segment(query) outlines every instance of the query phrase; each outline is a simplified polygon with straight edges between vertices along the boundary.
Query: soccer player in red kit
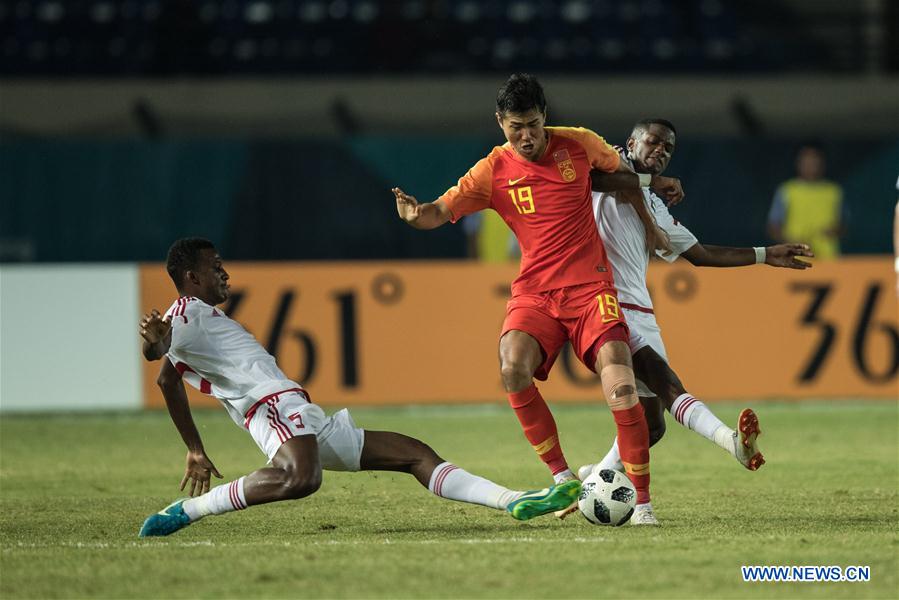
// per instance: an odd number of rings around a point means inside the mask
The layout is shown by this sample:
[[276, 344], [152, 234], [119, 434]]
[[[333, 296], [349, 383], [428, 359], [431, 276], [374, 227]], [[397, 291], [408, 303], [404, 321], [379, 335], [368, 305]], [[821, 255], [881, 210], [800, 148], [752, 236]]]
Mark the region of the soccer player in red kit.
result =
[[[623, 466], [637, 490], [639, 508], [651, 516], [648, 431], [644, 413], [637, 396], [628, 343], [628, 330], [619, 307], [611, 270], [592, 216], [591, 171], [610, 173], [630, 170], [621, 164], [618, 153], [594, 132], [581, 128], [545, 127], [546, 104], [542, 88], [533, 75], [515, 74], [498, 93], [495, 115], [508, 143], [495, 148], [435, 202], [423, 203], [394, 187], [398, 213], [408, 224], [420, 229], [432, 229], [488, 207], [498, 212], [516, 235], [522, 250], [520, 274], [514, 281], [500, 340], [501, 375], [506, 392], [529, 441], [558, 482], [575, 478], [562, 453], [554, 420], [532, 379], [545, 380], [563, 344], [570, 339], [576, 353], [586, 366], [601, 375], [603, 389], [616, 423]], [[632, 188], [644, 183], [634, 174]]]

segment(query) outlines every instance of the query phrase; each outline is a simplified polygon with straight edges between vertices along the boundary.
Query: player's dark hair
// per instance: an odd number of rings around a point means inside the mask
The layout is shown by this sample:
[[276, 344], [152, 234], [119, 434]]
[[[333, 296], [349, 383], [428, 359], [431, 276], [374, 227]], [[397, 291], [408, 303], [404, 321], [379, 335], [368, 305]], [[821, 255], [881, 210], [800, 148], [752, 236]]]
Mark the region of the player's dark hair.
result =
[[180, 290], [185, 272], [197, 269], [200, 256], [200, 251], [208, 249], [215, 249], [214, 243], [204, 238], [193, 237], [179, 239], [172, 244], [168, 251], [166, 265], [167, 272], [175, 284], [176, 288]]
[[647, 118], [639, 121], [634, 125], [631, 136], [633, 137], [640, 132], [645, 131], [652, 125], [660, 125], [668, 129], [676, 135], [677, 133], [676, 129], [672, 122], [668, 120], [659, 118]]
[[496, 105], [496, 111], [501, 115], [512, 113], [524, 113], [536, 108], [541, 114], [546, 112], [546, 102], [543, 89], [535, 76], [525, 73], [512, 74], [497, 94]]

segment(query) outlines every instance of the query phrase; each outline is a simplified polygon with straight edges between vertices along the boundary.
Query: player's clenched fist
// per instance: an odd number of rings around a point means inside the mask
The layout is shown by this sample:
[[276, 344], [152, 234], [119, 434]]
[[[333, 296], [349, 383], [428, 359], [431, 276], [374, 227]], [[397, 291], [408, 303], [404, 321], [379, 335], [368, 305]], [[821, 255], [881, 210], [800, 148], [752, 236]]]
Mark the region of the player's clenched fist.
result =
[[149, 344], [155, 344], [163, 340], [171, 331], [171, 318], [163, 318], [157, 310], [153, 309], [150, 314], [145, 314], [140, 321], [140, 334]]
[[685, 196], [680, 179], [658, 175], [653, 175], [650, 188], [664, 198], [668, 207], [673, 206], [679, 203]]

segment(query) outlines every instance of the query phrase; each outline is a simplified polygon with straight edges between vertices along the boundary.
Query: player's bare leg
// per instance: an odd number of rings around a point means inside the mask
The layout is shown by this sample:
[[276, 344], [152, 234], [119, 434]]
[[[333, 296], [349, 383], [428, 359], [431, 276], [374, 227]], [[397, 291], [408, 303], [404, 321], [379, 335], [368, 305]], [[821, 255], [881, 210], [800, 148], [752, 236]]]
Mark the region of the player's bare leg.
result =
[[757, 448], [756, 439], [760, 432], [756, 415], [750, 408], [741, 413], [736, 430], [729, 428], [703, 403], [688, 393], [677, 375], [663, 358], [648, 346], [639, 350], [633, 357], [637, 376], [646, 383], [649, 388], [657, 393], [662, 402], [678, 423], [715, 443], [733, 456], [745, 467], [750, 470], [757, 470], [764, 462], [764, 458]]
[[423, 486], [427, 487], [434, 470], [444, 461], [427, 445], [419, 440], [398, 433], [390, 432], [365, 430], [363, 447], [360, 460], [360, 470], [378, 470], [408, 473], [414, 476]]
[[306, 497], [319, 489], [322, 479], [322, 473], [319, 461], [317, 440], [314, 435], [303, 435], [289, 439], [279, 448], [270, 465], [231, 482], [216, 487], [206, 493], [196, 497], [178, 500], [146, 520], [140, 531], [140, 537], [168, 535], [206, 516], [241, 510], [253, 505]]
[[557, 484], [575, 479], [573, 472], [569, 469], [559, 441], [557, 427], [551, 411], [534, 383], [533, 375], [544, 360], [543, 351], [535, 338], [521, 330], [510, 330], [501, 338], [499, 348], [501, 373], [503, 384], [508, 396], [510, 404], [521, 424], [525, 436], [543, 462], [547, 465]]
[[[639, 398], [644, 409], [644, 416], [646, 420], [649, 433], [649, 447], [657, 442], [665, 434], [664, 409], [660, 402], [646, 402], [646, 398]], [[582, 481], [588, 477], [592, 472], [602, 469], [612, 469], [618, 471], [627, 472], [621, 460], [618, 445], [617, 435], [609, 452], [599, 463], [583, 465], [578, 469], [577, 476]], [[556, 516], [562, 519], [576, 511], [576, 505], [562, 511], [557, 511]], [[646, 511], [648, 507], [642, 506], [640, 511]]]
[[[664, 416], [665, 408], [660, 399], [656, 396], [650, 397], [640, 397], [640, 401], [643, 406], [649, 432], [649, 446], [653, 446], [662, 439], [666, 431], [666, 425]], [[578, 476], [582, 481], [593, 472], [597, 472], [603, 469], [610, 469], [620, 471], [624, 470], [619, 454], [617, 436], [608, 452], [598, 463], [593, 463], [580, 466], [578, 470]]]
[[[644, 347], [633, 356], [636, 375], [662, 397], [642, 398], [650, 431], [650, 445], [656, 443], [665, 432], [664, 419], [659, 411], [666, 409], [673, 415], [678, 423], [715, 443], [733, 456], [748, 470], [755, 471], [766, 462], [755, 441], [761, 432], [759, 427], [758, 418], [751, 409], [744, 409], [739, 416], [736, 429], [731, 429], [718, 419], [708, 407], [687, 392], [678, 377], [665, 360], [649, 347]], [[616, 439], [606, 456], [598, 463], [581, 466], [577, 471], [582, 480], [592, 471], [608, 468], [620, 470], [621, 466]]]
[[287, 440], [278, 450], [271, 462], [271, 466], [260, 469], [247, 476], [244, 487], [247, 506], [283, 500], [299, 499], [312, 494], [320, 488], [322, 480], [322, 471], [319, 459], [317, 442], [314, 435], [303, 435]]
[[[665, 432], [664, 406], [658, 397], [641, 397], [640, 402], [644, 409], [649, 432], [649, 445], [652, 446], [662, 438]], [[599, 463], [583, 465], [578, 470], [578, 475], [581, 480], [586, 479], [591, 473], [606, 469], [611, 469], [623, 472], [624, 468], [619, 455], [617, 436], [611, 448], [607, 454]], [[631, 523], [641, 525], [652, 525], [659, 524], [652, 511], [651, 505], [640, 505], [634, 512], [631, 518]]]
[[[687, 392], [678, 377], [665, 360], [648, 346], [639, 350], [633, 357], [636, 375], [660, 396], [642, 399], [649, 425], [651, 446], [658, 441], [665, 432], [664, 420], [658, 411], [667, 409], [678, 423], [715, 443], [730, 454], [748, 470], [755, 471], [764, 464], [765, 460], [757, 445], [757, 438], [760, 433], [758, 418], [751, 409], [744, 409], [739, 416], [736, 429], [732, 429], [719, 420], [707, 406]], [[616, 441], [606, 455], [599, 463], [581, 466], [578, 471], [581, 480], [592, 471], [604, 468], [621, 469]]]
[[541, 490], [525, 492], [510, 490], [484, 478], [473, 475], [440, 457], [424, 442], [398, 433], [379, 431], [365, 431], [365, 438], [360, 463], [360, 470], [381, 470], [410, 473], [426, 488], [437, 496], [453, 500], [477, 504], [509, 512], [516, 519], [525, 520], [554, 511], [571, 503], [580, 493], [579, 482], [574, 481]]
[[650, 478], [649, 459], [649, 432], [643, 407], [637, 395], [636, 382], [632, 366], [630, 349], [626, 342], [616, 341], [607, 341], [600, 347], [596, 357], [595, 370], [601, 375], [603, 391], [616, 423], [620, 453], [625, 472], [634, 484], [637, 491], [637, 505], [631, 520], [631, 524], [648, 525], [659, 524], [653, 515], [649, 491]]

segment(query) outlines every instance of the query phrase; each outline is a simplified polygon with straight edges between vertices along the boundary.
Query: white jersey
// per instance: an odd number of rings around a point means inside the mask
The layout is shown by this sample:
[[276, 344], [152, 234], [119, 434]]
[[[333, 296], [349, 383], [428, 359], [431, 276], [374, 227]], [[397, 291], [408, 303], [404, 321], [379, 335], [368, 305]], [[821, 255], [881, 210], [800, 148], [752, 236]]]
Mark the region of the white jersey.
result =
[[186, 381], [204, 393], [217, 397], [238, 425], [244, 426], [244, 417], [253, 405], [270, 395], [293, 389], [302, 391], [301, 386], [287, 378], [277, 365], [275, 360], [243, 326], [231, 319], [218, 309], [194, 297], [181, 297], [166, 312], [172, 323], [172, 340], [167, 356]]
[[[646, 238], [644, 226], [633, 206], [617, 199], [612, 194], [593, 192], [593, 202], [594, 216], [612, 269], [620, 303], [648, 309], [652, 309], [652, 302], [646, 284], [646, 276], [650, 257], [646, 249]], [[685, 227], [672, 217], [664, 202], [650, 190], [644, 188], [643, 197], [658, 226], [668, 234], [673, 252], [665, 255], [657, 251], [658, 256], [672, 263], [682, 253], [697, 243], [697, 238]]]

